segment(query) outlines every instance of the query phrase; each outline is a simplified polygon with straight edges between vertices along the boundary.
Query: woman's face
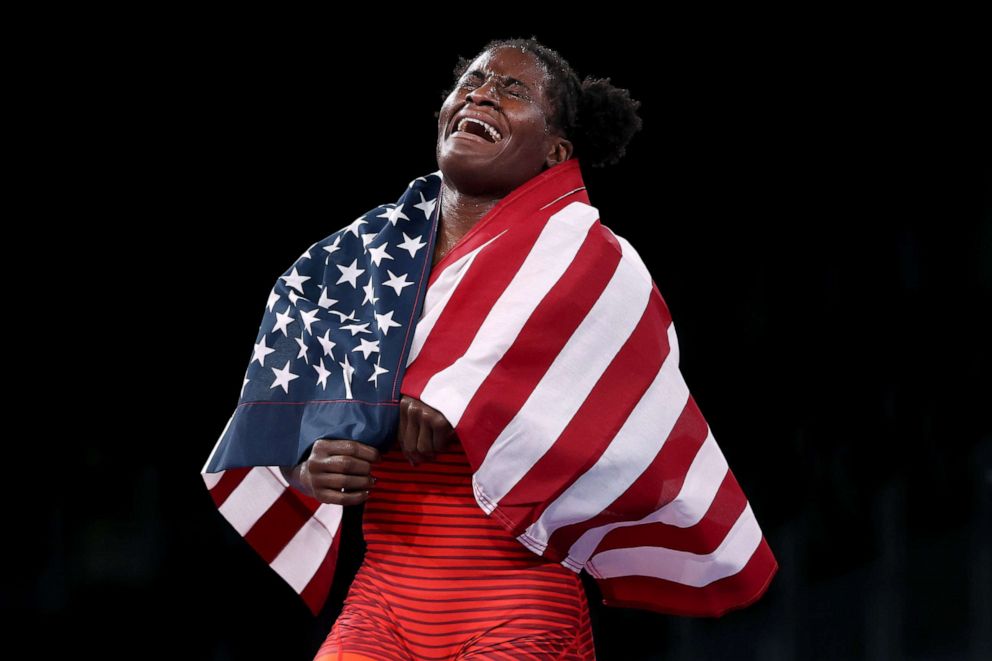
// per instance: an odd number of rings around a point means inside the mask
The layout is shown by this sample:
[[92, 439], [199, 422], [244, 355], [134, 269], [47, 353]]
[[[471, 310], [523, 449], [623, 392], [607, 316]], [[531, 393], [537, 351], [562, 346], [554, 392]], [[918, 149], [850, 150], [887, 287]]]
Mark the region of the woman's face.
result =
[[502, 197], [540, 172], [570, 157], [573, 148], [568, 140], [551, 132], [549, 109], [546, 97], [546, 73], [535, 56], [519, 49], [503, 47], [482, 54], [469, 66], [443, 103], [439, 114], [437, 155], [438, 165], [449, 184], [462, 193], [477, 195], [489, 194]]

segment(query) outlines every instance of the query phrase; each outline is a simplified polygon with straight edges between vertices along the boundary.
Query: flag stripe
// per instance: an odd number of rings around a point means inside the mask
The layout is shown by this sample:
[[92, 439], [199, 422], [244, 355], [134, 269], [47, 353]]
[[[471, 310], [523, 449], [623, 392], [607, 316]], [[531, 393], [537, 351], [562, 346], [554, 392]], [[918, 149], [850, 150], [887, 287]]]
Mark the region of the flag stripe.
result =
[[547, 504], [554, 501], [567, 487], [573, 475], [585, 471], [600, 457], [607, 444], [614, 438], [636, 403], [634, 398], [618, 397], [618, 393], [631, 392], [644, 393], [653, 381], [668, 351], [666, 328], [671, 321], [667, 316], [657, 314], [656, 306], [647, 306], [634, 330], [557, 440], [530, 470], [522, 481], [500, 499], [498, 512], [515, 534], [523, 533], [527, 525], [544, 511]]
[[238, 485], [220, 508], [221, 513], [243, 537], [282, 494], [284, 487], [268, 467], [256, 467], [251, 470]]
[[[492, 487], [484, 493], [488, 505], [497, 504], [524, 476], [555, 443], [635, 328], [647, 303], [650, 286], [629, 263], [621, 261], [603, 292], [551, 365], [516, 416], [506, 425], [490, 448], [477, 474], [476, 485], [486, 484]], [[522, 337], [518, 344], [523, 352], [540, 340], [536, 337]], [[630, 300], [617, 295], [618, 290], [626, 292]], [[542, 423], [538, 427], [530, 422], [535, 419]], [[479, 399], [488, 396], [493, 393], [480, 393]]]
[[407, 364], [412, 363], [419, 354], [441, 314], [464, 276], [469, 272], [476, 257], [488, 244], [500, 237], [497, 235], [474, 250], [468, 253], [445, 269], [443, 273], [428, 291], [425, 299], [422, 316], [417, 323], [416, 332], [413, 338]]
[[687, 401], [689, 393], [678, 369], [677, 343], [674, 337], [674, 326], [670, 325], [668, 331], [670, 350], [654, 381], [640, 400], [620, 430], [595, 464], [572, 482], [566, 490], [545, 509], [537, 520], [528, 527], [526, 535], [535, 546], [545, 547], [551, 534], [561, 526], [590, 519], [609, 505], [646, 469], [673, 428]]
[[541, 300], [562, 275], [575, 256], [590, 227], [599, 217], [594, 208], [576, 202], [551, 217], [509, 284], [489, 311], [466, 352], [449, 366], [435, 373], [422, 391], [420, 400], [443, 411], [450, 424], [457, 429], [459, 420], [469, 401], [487, 375], [509, 347], [521, 327]]
[[643, 546], [611, 549], [595, 554], [586, 565], [586, 569], [595, 576], [605, 578], [626, 575], [652, 576], [696, 587], [702, 587], [716, 580], [735, 574], [743, 568], [758, 546], [762, 536], [749, 503], [719, 547], [710, 554], [698, 554], [656, 546]]
[[262, 558], [267, 562], [271, 562], [283, 549], [313, 515], [320, 503], [314, 499], [306, 497], [289, 488], [284, 488], [280, 495], [245, 535], [245, 540], [252, 545]]
[[314, 576], [332, 543], [337, 530], [329, 530], [321, 521], [311, 517], [270, 564], [297, 592], [302, 592]]

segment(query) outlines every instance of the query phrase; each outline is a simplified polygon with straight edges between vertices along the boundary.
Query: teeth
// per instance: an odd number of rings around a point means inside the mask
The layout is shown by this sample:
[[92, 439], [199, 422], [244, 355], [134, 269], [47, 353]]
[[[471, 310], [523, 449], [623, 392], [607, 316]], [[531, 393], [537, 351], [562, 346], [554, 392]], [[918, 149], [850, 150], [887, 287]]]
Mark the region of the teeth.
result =
[[497, 129], [484, 122], [470, 117], [466, 117], [459, 121], [456, 131], [460, 131], [464, 130], [465, 122], [469, 122], [469, 121], [477, 123], [484, 127], [489, 134], [493, 139], [494, 143], [499, 141], [503, 138]]

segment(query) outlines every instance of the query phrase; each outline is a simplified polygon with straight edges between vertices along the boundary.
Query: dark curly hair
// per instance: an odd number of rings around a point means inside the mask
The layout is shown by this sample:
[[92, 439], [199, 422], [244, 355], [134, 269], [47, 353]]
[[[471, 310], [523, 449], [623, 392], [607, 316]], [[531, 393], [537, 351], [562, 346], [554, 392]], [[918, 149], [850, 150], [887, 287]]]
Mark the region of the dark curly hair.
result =
[[[499, 47], [520, 48], [533, 54], [545, 68], [548, 73], [547, 99], [552, 109], [551, 126], [573, 143], [573, 155], [592, 167], [601, 167], [614, 164], [625, 154], [626, 147], [635, 132], [641, 129], [642, 121], [637, 112], [640, 102], [631, 98], [628, 90], [615, 87], [610, 82], [610, 78], [595, 78], [588, 76], [581, 81], [568, 62], [556, 51], [540, 43], [535, 36], [525, 38], [495, 39], [486, 44], [474, 58], [459, 57], [454, 70], [455, 85], [478, 55]], [[448, 88], [441, 97], [446, 98], [452, 90]]]

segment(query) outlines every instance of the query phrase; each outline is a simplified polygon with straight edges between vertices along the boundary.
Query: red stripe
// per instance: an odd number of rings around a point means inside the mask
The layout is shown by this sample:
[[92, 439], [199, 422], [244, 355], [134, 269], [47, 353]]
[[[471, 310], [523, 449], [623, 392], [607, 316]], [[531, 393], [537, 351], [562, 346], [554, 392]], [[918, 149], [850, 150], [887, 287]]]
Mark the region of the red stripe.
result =
[[547, 215], [533, 221], [517, 225], [498, 240], [482, 249], [476, 256], [473, 264], [450, 297], [416, 359], [408, 366], [400, 392], [419, 399], [430, 377], [448, 367], [466, 352], [484, 320], [518, 271], [547, 222]]
[[314, 499], [305, 496], [292, 489], [287, 488], [249, 530], [243, 537], [267, 563], [271, 563], [282, 550], [312, 517], [320, 503]]
[[760, 544], [744, 568], [738, 573], [711, 583], [701, 588], [697, 588], [658, 578], [642, 576], [627, 576], [597, 580], [604, 598], [603, 603], [608, 606], [635, 608], [686, 616], [719, 616], [731, 610], [746, 607], [761, 597], [766, 591], [778, 569], [778, 565], [763, 536]]
[[563, 560], [569, 549], [586, 530], [618, 521], [640, 519], [672, 501], [680, 491], [689, 468], [709, 432], [707, 424], [691, 396], [664, 444], [643, 473], [615, 500], [596, 516], [585, 521], [558, 528], [551, 536], [546, 557]]
[[513, 343], [489, 373], [467, 406], [455, 431], [470, 430], [472, 441], [468, 449], [469, 460], [472, 465], [479, 466], [492, 444], [526, 401], [558, 355], [600, 297], [612, 277], [621, 258], [622, 250], [612, 235], [597, 222], [592, 225], [569, 267], [538, 305], [522, 327]]
[[319, 567], [300, 595], [315, 617], [319, 614], [327, 600], [334, 575], [338, 553], [341, 534], [341, 523], [334, 533], [332, 543]]
[[494, 515], [503, 521], [515, 535], [519, 535], [580, 475], [594, 465], [616, 435], [643, 394], [653, 382], [669, 350], [666, 331], [671, 321], [667, 309], [660, 300], [653, 297], [634, 330], [595, 385], [587, 398], [551, 448], [501, 500]]
[[596, 549], [595, 553], [611, 549], [639, 546], [655, 546], [703, 555], [714, 552], [724, 540], [747, 506], [747, 500], [732, 473], [728, 470], [714, 499], [703, 518], [696, 524], [687, 528], [657, 522], [618, 528], [607, 534]]
[[225, 501], [252, 469], [248, 467], [242, 468], [234, 468], [225, 470], [219, 481], [209, 491], [210, 495], [218, 508], [222, 506]]

